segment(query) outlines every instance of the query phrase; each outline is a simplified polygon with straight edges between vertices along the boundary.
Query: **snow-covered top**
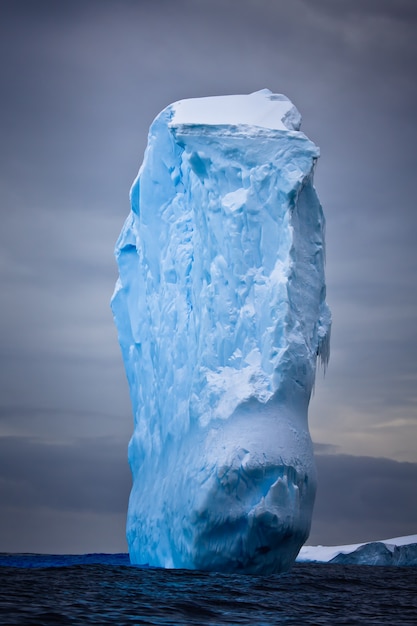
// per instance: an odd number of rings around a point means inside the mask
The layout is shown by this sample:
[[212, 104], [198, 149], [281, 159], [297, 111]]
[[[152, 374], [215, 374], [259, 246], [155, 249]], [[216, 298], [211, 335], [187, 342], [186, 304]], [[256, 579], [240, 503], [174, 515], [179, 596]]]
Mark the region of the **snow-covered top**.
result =
[[173, 114], [169, 126], [174, 127], [182, 125], [248, 125], [277, 130], [299, 130], [301, 119], [299, 112], [288, 98], [281, 94], [273, 94], [268, 88], [246, 95], [232, 95], [185, 99], [172, 104], [171, 109]]
[[[303, 546], [297, 558], [297, 561], [307, 561], [328, 562], [338, 555], [341, 554], [350, 554], [360, 547], [372, 542], [365, 542], [363, 543], [342, 545], [336, 546]], [[400, 546], [417, 543], [417, 534], [413, 535], [381, 540], [375, 540], [376, 542], [385, 544], [388, 548], [396, 546]]]

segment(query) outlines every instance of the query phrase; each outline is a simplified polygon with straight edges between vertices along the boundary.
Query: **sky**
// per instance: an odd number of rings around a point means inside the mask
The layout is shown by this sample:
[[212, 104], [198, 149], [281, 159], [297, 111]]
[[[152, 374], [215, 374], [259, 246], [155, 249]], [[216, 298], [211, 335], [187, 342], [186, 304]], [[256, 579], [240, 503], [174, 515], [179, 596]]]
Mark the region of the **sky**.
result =
[[129, 210], [128, 191], [141, 163], [151, 120], [168, 104], [182, 98], [252, 92], [265, 87], [288, 96], [303, 114], [303, 131], [322, 149], [314, 181], [327, 218], [327, 298], [333, 314], [331, 358], [325, 377], [319, 372], [308, 418], [316, 450], [319, 484], [309, 544], [343, 544], [417, 533], [417, 212], [415, 204], [417, 123], [417, 6], [414, 0], [74, 0], [66, 3], [53, 0], [0, 0], [0, 300], [0, 552], [126, 552], [125, 521], [131, 481], [126, 449], [133, 427], [128, 388], [109, 304], [117, 274], [113, 247]]

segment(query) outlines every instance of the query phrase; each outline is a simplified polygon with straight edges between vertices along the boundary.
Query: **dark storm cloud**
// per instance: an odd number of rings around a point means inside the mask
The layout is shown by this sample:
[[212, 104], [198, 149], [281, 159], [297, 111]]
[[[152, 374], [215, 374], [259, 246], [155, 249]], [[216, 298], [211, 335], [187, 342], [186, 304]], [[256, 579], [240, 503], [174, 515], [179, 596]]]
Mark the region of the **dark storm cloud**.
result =
[[17, 437], [1, 437], [0, 472], [1, 480], [0, 497], [3, 505], [24, 509], [44, 507], [61, 511], [89, 511], [103, 514], [114, 513], [126, 512], [130, 483], [129, 469], [127, 463], [123, 464], [119, 460], [125, 456], [125, 442], [98, 436], [93, 446], [90, 440], [81, 439], [61, 442]]
[[[25, 550], [34, 550], [39, 541], [48, 546], [40, 531], [34, 532], [33, 526], [46, 519], [59, 520], [59, 527], [53, 530], [55, 550], [63, 552], [77, 550], [77, 540], [71, 534], [71, 529], [77, 518], [83, 520], [85, 536], [89, 536], [100, 518], [112, 527], [114, 549], [124, 550], [124, 520], [131, 480], [127, 462], [121, 463], [120, 459], [125, 456], [123, 442], [103, 437], [92, 440], [67, 440], [59, 442], [45, 439], [27, 439], [20, 437], [1, 437], [0, 442], [0, 493], [3, 514], [0, 550], [7, 550], [7, 537], [17, 546], [19, 535], [29, 535], [25, 539]], [[417, 464], [396, 462], [388, 459], [329, 454], [327, 447], [323, 444], [326, 454], [318, 454], [316, 458], [319, 484], [309, 544], [341, 544], [382, 539], [415, 533], [417, 522], [417, 504], [414, 496], [417, 477]]]
[[111, 551], [126, 551], [124, 532], [125, 519], [131, 480], [126, 455], [126, 442], [121, 438], [97, 436], [93, 439], [73, 439], [63, 427], [59, 436], [52, 430], [49, 434], [38, 429], [39, 437], [7, 436], [0, 437], [0, 498], [2, 505], [0, 551], [50, 551], [61, 552], [98, 551], [104, 548]]
[[415, 496], [417, 480], [417, 463], [402, 463], [382, 458], [359, 457], [346, 455], [316, 455], [316, 461], [318, 472], [318, 489], [309, 544], [335, 545], [349, 543], [356, 543], [411, 534], [415, 534], [417, 526], [417, 500]]

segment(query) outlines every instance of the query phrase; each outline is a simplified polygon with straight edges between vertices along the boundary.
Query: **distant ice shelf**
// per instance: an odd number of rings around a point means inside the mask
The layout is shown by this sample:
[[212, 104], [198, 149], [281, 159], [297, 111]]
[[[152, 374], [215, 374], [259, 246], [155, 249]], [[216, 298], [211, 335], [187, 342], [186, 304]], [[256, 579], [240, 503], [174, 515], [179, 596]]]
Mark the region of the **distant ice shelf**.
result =
[[353, 564], [376, 565], [392, 565], [413, 566], [417, 565], [417, 535], [412, 535], [387, 539], [364, 543], [334, 546], [303, 546], [297, 558], [297, 562], [307, 562]]

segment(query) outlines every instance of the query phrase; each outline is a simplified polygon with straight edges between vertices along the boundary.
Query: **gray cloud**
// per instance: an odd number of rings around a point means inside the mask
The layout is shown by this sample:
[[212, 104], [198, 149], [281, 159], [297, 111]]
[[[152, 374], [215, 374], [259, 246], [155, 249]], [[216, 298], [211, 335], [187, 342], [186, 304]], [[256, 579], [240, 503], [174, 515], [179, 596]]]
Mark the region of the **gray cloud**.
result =
[[2, 504], [2, 514], [0, 524], [0, 551], [16, 551], [69, 553], [111, 551], [126, 552], [125, 527], [127, 505], [131, 481], [127, 460], [126, 445], [122, 438], [104, 437], [70, 439], [64, 428], [59, 441], [54, 432], [36, 438], [11, 436], [0, 438], [0, 496]]
[[[348, 0], [339, 0], [336, 3], [331, 0], [319, 0], [314, 2], [314, 10], [319, 11], [333, 16], [337, 19], [344, 19], [349, 16], [357, 16], [363, 19], [365, 16], [379, 17], [383, 16], [391, 20], [417, 20], [417, 10], [413, 0], [401, 0], [394, 2], [391, 0], [364, 0], [361, 2], [352, 2]], [[312, 5], [307, 0], [303, 0], [306, 5]]]
[[[124, 534], [127, 503], [131, 481], [123, 439], [104, 437], [60, 440], [10, 436], [0, 438], [0, 493], [3, 514], [0, 523], [0, 551], [13, 550], [59, 552], [126, 550]], [[316, 457], [319, 484], [309, 544], [333, 545], [381, 539], [415, 533], [417, 521], [417, 506], [414, 496], [417, 477], [417, 464], [396, 462], [388, 459], [333, 454], [330, 446], [320, 444], [315, 447], [325, 453], [318, 453]], [[77, 537], [72, 530], [74, 525], [82, 537]], [[95, 525], [98, 533], [92, 541]]]
[[318, 473], [318, 489], [309, 544], [335, 545], [347, 543], [355, 543], [401, 536], [415, 533], [417, 526], [417, 502], [415, 496], [415, 487], [417, 480], [417, 463], [400, 463], [389, 459], [341, 455], [316, 455]]
[[113, 438], [97, 437], [94, 443], [87, 439], [61, 442], [9, 436], [1, 438], [2, 450], [0, 464], [0, 473], [2, 477], [1, 502], [13, 507], [29, 510], [33, 508], [48, 508], [63, 511], [86, 511], [104, 514], [113, 513], [122, 513], [126, 511], [130, 485], [128, 464], [119, 462], [126, 452], [124, 443]]
[[338, 446], [333, 444], [314, 442], [314, 450], [315, 454], [319, 455], [336, 454], [337, 454], [337, 450]]

